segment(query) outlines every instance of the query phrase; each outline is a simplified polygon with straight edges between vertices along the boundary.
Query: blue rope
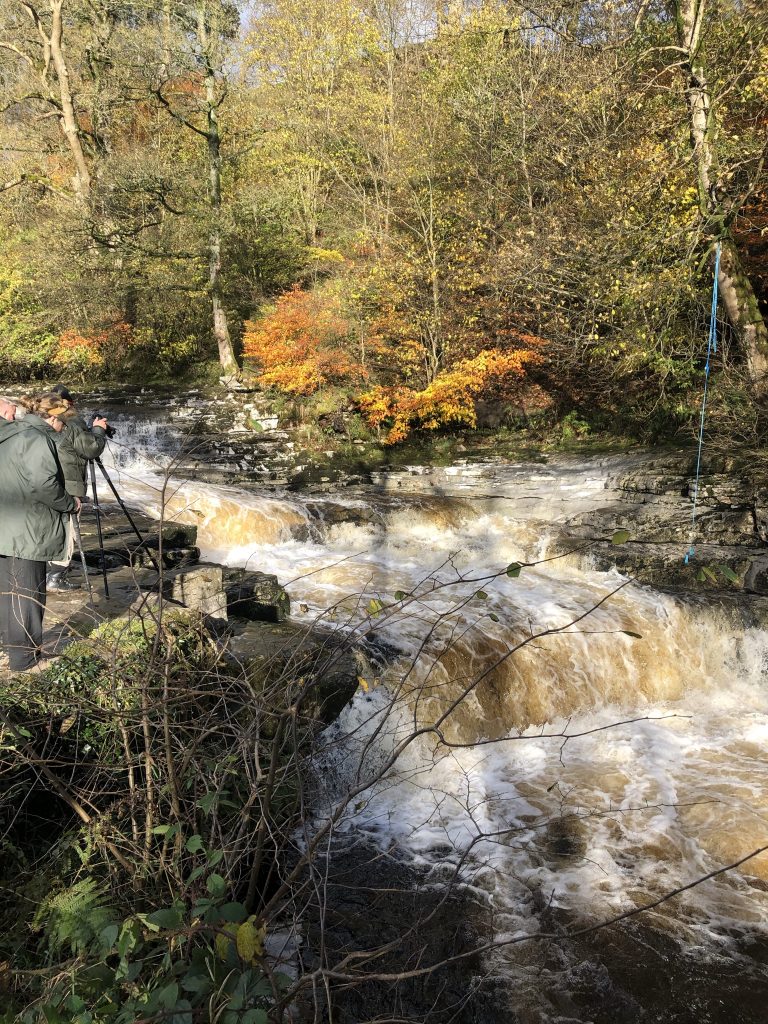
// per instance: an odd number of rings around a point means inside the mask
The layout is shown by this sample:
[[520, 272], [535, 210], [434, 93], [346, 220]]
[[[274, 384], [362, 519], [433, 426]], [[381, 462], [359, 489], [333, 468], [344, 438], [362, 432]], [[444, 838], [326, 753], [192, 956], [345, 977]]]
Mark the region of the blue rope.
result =
[[715, 266], [706, 363], [704, 372], [705, 378], [700, 418], [700, 424], [698, 442], [698, 449], [694, 487], [692, 517], [690, 537], [690, 545], [684, 559], [686, 565], [695, 554], [693, 539], [695, 532], [696, 518], [700, 479], [701, 461], [704, 433], [705, 416], [710, 372], [711, 356], [717, 353], [717, 324], [718, 282], [721, 252], [721, 245], [718, 241], [716, 248]]

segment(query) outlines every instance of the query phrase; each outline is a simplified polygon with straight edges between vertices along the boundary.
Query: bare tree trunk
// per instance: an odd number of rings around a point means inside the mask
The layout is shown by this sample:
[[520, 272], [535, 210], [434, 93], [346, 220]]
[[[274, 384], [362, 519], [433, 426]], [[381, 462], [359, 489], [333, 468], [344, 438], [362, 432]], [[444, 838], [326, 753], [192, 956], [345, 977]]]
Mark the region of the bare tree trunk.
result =
[[[754, 288], [743, 268], [736, 246], [728, 229], [725, 210], [722, 203], [715, 145], [716, 123], [706, 72], [699, 54], [702, 28], [705, 20], [707, 0], [674, 0], [678, 44], [682, 52], [685, 81], [685, 97], [689, 113], [691, 146], [697, 173], [697, 187], [700, 212], [705, 222], [723, 243], [719, 285], [728, 319], [740, 339], [752, 382], [757, 390], [764, 391], [768, 385], [768, 328], [760, 312]], [[728, 218], [732, 219], [735, 211], [729, 211]]]
[[221, 271], [221, 147], [218, 114], [219, 99], [217, 95], [215, 70], [210, 47], [210, 39], [205, 17], [205, 8], [202, 4], [198, 9], [197, 32], [205, 67], [206, 123], [206, 133], [209, 168], [209, 197], [211, 206], [212, 222], [209, 246], [209, 285], [212, 307], [213, 333], [217, 344], [220, 362], [225, 375], [235, 378], [239, 372], [233, 349], [225, 310], [222, 301]]
[[736, 245], [729, 235], [723, 239], [719, 278], [720, 293], [729, 321], [738, 332], [743, 345], [750, 378], [760, 391], [768, 390], [768, 329], [759, 307], [759, 303], [752, 284], [744, 269]]
[[[38, 9], [30, 0], [22, 0], [22, 5], [32, 20], [42, 46], [42, 66], [40, 70], [40, 79], [46, 94], [56, 107], [60, 124], [75, 163], [75, 174], [73, 178], [73, 188], [78, 199], [82, 202], [87, 202], [90, 196], [91, 177], [82, 144], [81, 135], [69, 82], [69, 74], [63, 47], [63, 26], [62, 9], [64, 0], [50, 0], [51, 25], [49, 31], [45, 28]], [[58, 83], [58, 98], [54, 93], [49, 77], [49, 71], [52, 63]]]

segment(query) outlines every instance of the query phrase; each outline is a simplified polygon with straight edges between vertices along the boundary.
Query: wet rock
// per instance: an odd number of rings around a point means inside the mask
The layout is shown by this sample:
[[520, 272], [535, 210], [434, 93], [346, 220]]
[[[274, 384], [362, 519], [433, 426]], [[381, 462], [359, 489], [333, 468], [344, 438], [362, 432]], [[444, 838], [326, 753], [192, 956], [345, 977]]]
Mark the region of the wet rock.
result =
[[[191, 565], [199, 561], [201, 553], [198, 547], [164, 547], [162, 551], [162, 561], [163, 567], [172, 569], [182, 566]], [[141, 547], [132, 551], [130, 555], [130, 564], [135, 567], [158, 568], [158, 551], [149, 549], [145, 547]]]
[[290, 599], [275, 575], [241, 569], [227, 569], [224, 573], [224, 586], [227, 602], [227, 609], [230, 615], [248, 619], [279, 623], [283, 622], [290, 613]]
[[343, 632], [304, 626], [288, 622], [276, 624], [254, 621], [237, 627], [228, 647], [237, 662], [247, 666], [256, 687], [267, 687], [276, 682], [280, 688], [292, 691], [294, 698], [300, 701], [301, 714], [304, 718], [322, 724], [332, 723], [355, 694], [359, 686], [359, 677], [373, 678], [375, 671], [364, 648], [352, 642]]
[[191, 569], [186, 569], [163, 581], [163, 592], [166, 597], [192, 610], [199, 611], [204, 615], [220, 622], [227, 621], [227, 599], [223, 586], [223, 571], [220, 566], [210, 565], [201, 565]]
[[[106, 550], [102, 553], [100, 549], [87, 549], [83, 552], [87, 566], [100, 570], [103, 566], [108, 570], [120, 568], [127, 564], [125, 557], [117, 552]], [[79, 553], [76, 551], [73, 557], [79, 565]]]
[[[172, 522], [165, 522], [162, 527], [162, 537], [163, 547], [176, 548], [191, 548], [196, 546], [198, 529], [196, 525]], [[157, 527], [155, 523], [151, 534], [146, 537], [144, 544], [148, 549], [156, 550], [159, 546], [159, 540]]]
[[[345, 847], [337, 841], [330, 857], [318, 856], [314, 866], [324, 879], [320, 901], [305, 900], [305, 940], [302, 956], [307, 970], [341, 961], [348, 952], [356, 954], [358, 981], [353, 985], [331, 983], [332, 1010], [326, 1005], [324, 994], [318, 988], [313, 1005], [302, 1007], [301, 1020], [353, 1024], [374, 1020], [426, 1022], [433, 1024], [514, 1024], [519, 1021], [476, 949], [492, 937], [492, 913], [489, 906], [461, 887], [424, 886], [424, 871], [398, 858], [396, 850], [387, 855], [358, 836]], [[379, 981], [366, 975], [393, 974], [405, 974], [401, 980]], [[364, 949], [373, 953], [369, 962], [358, 957]], [[415, 969], [416, 977], [408, 977], [406, 972]]]
[[329, 501], [311, 501], [306, 501], [306, 508], [309, 514], [320, 524], [327, 526], [348, 523], [355, 525], [365, 525], [379, 521], [380, 517], [372, 506], [367, 504], [351, 505], [342, 504]]
[[583, 821], [576, 815], [571, 814], [559, 817], [548, 822], [544, 836], [544, 844], [548, 856], [555, 859], [579, 859], [585, 856], [587, 848], [587, 833]]

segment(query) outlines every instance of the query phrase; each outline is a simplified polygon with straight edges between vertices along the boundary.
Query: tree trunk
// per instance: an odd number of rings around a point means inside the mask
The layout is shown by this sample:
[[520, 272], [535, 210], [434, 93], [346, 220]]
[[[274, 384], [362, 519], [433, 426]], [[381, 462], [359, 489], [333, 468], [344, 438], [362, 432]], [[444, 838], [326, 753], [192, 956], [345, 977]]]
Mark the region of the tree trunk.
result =
[[710, 232], [722, 241], [722, 254], [719, 284], [724, 306], [729, 320], [740, 341], [752, 382], [756, 390], [763, 392], [768, 388], [768, 328], [760, 312], [755, 291], [743, 268], [736, 246], [727, 228], [725, 211], [722, 203], [716, 149], [716, 117], [712, 106], [706, 71], [699, 53], [702, 28], [705, 20], [707, 0], [673, 0], [678, 42], [683, 58], [682, 68], [685, 78], [685, 96], [689, 114], [691, 147], [697, 174], [697, 188], [700, 213]]
[[225, 375], [229, 377], [236, 377], [240, 371], [235, 358], [225, 310], [222, 302], [221, 267], [221, 153], [215, 71], [210, 50], [208, 28], [205, 21], [205, 12], [202, 4], [198, 11], [198, 38], [205, 63], [206, 129], [209, 169], [209, 197], [211, 206], [212, 222], [209, 246], [209, 285], [212, 307], [213, 333], [217, 344], [220, 362]]
[[57, 75], [61, 105], [60, 122], [75, 163], [76, 171], [74, 179], [74, 188], [79, 199], [85, 203], [89, 199], [90, 193], [91, 178], [82, 145], [80, 132], [69, 83], [69, 74], [63, 51], [62, 42], [63, 33], [62, 14], [63, 0], [51, 0], [50, 5], [52, 18], [49, 42], [51, 59]]
[[738, 333], [743, 345], [750, 378], [759, 390], [768, 391], [768, 329], [759, 308], [758, 300], [751, 282], [744, 270], [737, 248], [732, 238], [723, 238], [719, 278], [719, 289], [728, 319]]

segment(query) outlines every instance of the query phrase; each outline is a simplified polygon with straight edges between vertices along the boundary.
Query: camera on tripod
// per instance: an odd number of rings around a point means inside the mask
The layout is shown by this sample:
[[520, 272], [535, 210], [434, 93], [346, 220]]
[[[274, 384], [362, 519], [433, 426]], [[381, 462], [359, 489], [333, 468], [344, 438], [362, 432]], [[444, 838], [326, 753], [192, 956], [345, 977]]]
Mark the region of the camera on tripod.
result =
[[[93, 430], [93, 423], [95, 419], [107, 419], [106, 414], [98, 411], [95, 411], [90, 417], [87, 423], [88, 429]], [[105, 429], [105, 433], [108, 439], [111, 439], [117, 434], [113, 426], [107, 425]]]

